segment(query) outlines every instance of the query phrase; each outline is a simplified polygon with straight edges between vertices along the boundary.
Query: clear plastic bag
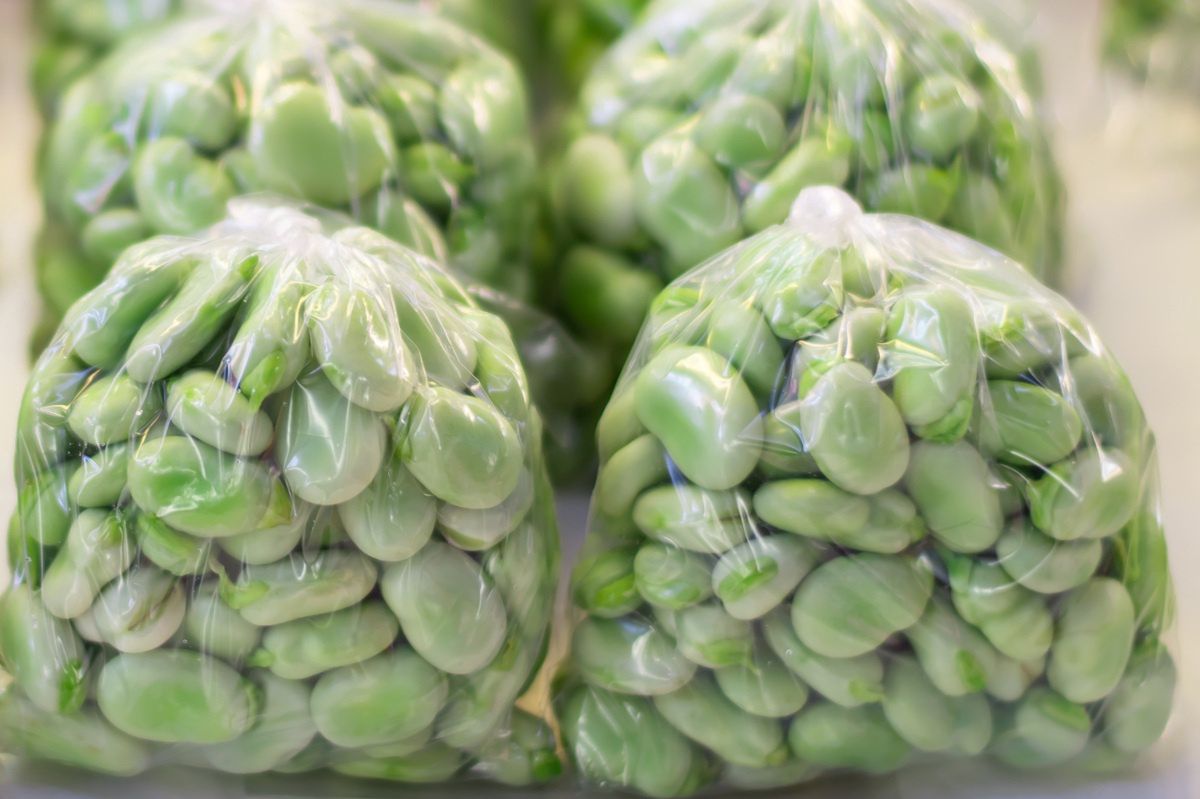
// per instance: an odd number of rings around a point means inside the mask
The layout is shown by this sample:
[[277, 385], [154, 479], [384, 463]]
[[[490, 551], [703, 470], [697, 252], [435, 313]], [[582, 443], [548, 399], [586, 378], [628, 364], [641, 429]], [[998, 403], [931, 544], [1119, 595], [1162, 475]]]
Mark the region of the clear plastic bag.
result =
[[667, 281], [746, 236], [783, 221], [799, 190], [810, 185], [843, 185], [871, 210], [909, 213], [963, 232], [1016, 257], [1051, 285], [1058, 281], [1062, 209], [1059, 181], [1031, 93], [1021, 76], [1020, 59], [966, 4], [950, 0], [660, 0], [649, 7], [592, 72], [583, 90], [577, 132], [558, 169], [555, 206], [573, 244], [561, 263], [560, 301], [573, 322], [593, 336], [629, 346], [651, 300]]
[[1171, 711], [1176, 669], [1165, 645], [1174, 614], [1165, 540], [1160, 520], [1155, 442], [1127, 378], [1079, 313], [1011, 260], [955, 233], [908, 216], [865, 214], [842, 190], [818, 186], [802, 193], [786, 224], [769, 228], [677, 279], [657, 299], [597, 431], [602, 463], [591, 507], [589, 533], [570, 586], [578, 620], [556, 702], [567, 749], [584, 781], [660, 796], [684, 795], [703, 788], [786, 787], [832, 771], [880, 773], [941, 758], [986, 756], [1006, 767], [1120, 768], [1160, 738]]
[[521, 785], [554, 776], [559, 765], [544, 701], [528, 690], [544, 656], [558, 576], [558, 528], [541, 452], [541, 426], [510, 331], [434, 262], [337, 215], [257, 198], [232, 201], [227, 219], [200, 235], [157, 237], [128, 249], [101, 285], [76, 304], [33, 371], [21, 408], [16, 465], [20, 501], [7, 535], [14, 581], [0, 602], [0, 659], [13, 683], [0, 698], [0, 750], [128, 775], [165, 762], [241, 773], [329, 768], [353, 776], [424, 783], [474, 774]]
[[555, 84], [551, 88], [554, 94], [562, 98], [572, 97], [586, 77], [593, 64], [601, 58], [612, 42], [631, 26], [639, 14], [650, 4], [650, 0], [535, 0], [537, 28], [551, 66], [545, 78]]
[[70, 83], [89, 69], [121, 40], [164, 21], [179, 13], [181, 0], [40, 0], [32, 4], [35, 26], [41, 38], [36, 47], [31, 68], [31, 88], [39, 108], [45, 117], [53, 115], [64, 92]]
[[125, 247], [158, 233], [188, 234], [219, 221], [229, 197], [261, 190], [276, 192], [338, 210], [423, 253], [450, 260], [463, 274], [527, 299], [531, 289], [526, 248], [536, 206], [534, 157], [525, 87], [512, 61], [426, 4], [393, 0], [220, 2], [197, 2], [193, 13], [127, 43], [72, 85], [56, 114], [42, 158], [41, 177], [47, 216], [76, 263], [70, 273], [78, 278], [48, 299], [80, 297]]

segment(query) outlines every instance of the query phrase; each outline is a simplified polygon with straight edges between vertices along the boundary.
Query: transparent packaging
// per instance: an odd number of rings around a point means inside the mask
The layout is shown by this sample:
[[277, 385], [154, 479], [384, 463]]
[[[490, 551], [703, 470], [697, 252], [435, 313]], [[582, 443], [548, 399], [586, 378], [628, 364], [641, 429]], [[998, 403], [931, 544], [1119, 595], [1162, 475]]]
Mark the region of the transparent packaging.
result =
[[30, 72], [31, 87], [40, 111], [47, 117], [54, 114], [63, 93], [72, 81], [87, 71], [121, 40], [164, 21], [179, 13], [182, 3], [178, 0], [39, 0], [31, 3], [36, 31], [41, 35], [35, 50]]
[[593, 64], [601, 58], [613, 41], [632, 25], [640, 12], [650, 4], [649, 0], [534, 0], [538, 30], [546, 55], [554, 67], [546, 78], [555, 83], [551, 90], [560, 98], [572, 97], [586, 77]]
[[57, 242], [54, 276], [44, 276], [41, 283], [57, 282], [53, 311], [66, 312], [61, 300], [79, 297], [96, 283], [124, 248], [155, 234], [189, 234], [218, 222], [230, 197], [257, 191], [275, 192], [341, 211], [420, 252], [448, 261], [471, 280], [485, 282], [524, 300], [532, 290], [526, 249], [536, 207], [535, 166], [526, 89], [513, 62], [428, 4], [395, 0], [353, 0], [330, 4], [315, 0], [206, 0], [182, 18], [126, 43], [70, 86], [56, 114], [43, 152], [40, 174], [50, 238]]
[[803, 191], [787, 223], [769, 228], [680, 277], [658, 296], [597, 430], [601, 461], [585, 543], [570, 584], [577, 622], [555, 700], [566, 748], [584, 782], [657, 796], [681, 796], [700, 790], [787, 787], [832, 772], [882, 773], [948, 758], [987, 758], [1005, 768], [1115, 769], [1128, 764], [1163, 735], [1171, 711], [1177, 671], [1168, 649], [1174, 606], [1159, 506], [1156, 444], [1128, 379], [1079, 312], [1013, 261], [956, 233], [904, 215], [867, 214], [841, 189], [821, 186]]
[[1059, 280], [1063, 196], [1033, 93], [1022, 75], [1022, 60], [968, 3], [946, 0], [661, 0], [651, 4], [591, 73], [582, 91], [573, 137], [557, 169], [555, 205], [568, 247], [560, 266], [560, 301], [567, 315], [588, 334], [628, 348], [650, 303], [665, 283], [728, 246], [784, 220], [799, 190], [812, 185], [842, 185], [871, 210], [908, 213], [958, 230], [1012, 255], [1049, 284]]
[[560, 770], [543, 690], [530, 690], [544, 657], [558, 576], [559, 548], [553, 500], [542, 459], [540, 422], [511, 333], [437, 263], [343, 217], [256, 197], [231, 202], [228, 217], [200, 235], [156, 237], [128, 249], [100, 285], [75, 304], [33, 371], [21, 406], [15, 468], [20, 498], [6, 537], [14, 579], [0, 602], [0, 662], [10, 681], [0, 698], [0, 750], [122, 776], [167, 763], [243, 774], [331, 769], [354, 777], [413, 782], [479, 777], [520, 785], [548, 779]]

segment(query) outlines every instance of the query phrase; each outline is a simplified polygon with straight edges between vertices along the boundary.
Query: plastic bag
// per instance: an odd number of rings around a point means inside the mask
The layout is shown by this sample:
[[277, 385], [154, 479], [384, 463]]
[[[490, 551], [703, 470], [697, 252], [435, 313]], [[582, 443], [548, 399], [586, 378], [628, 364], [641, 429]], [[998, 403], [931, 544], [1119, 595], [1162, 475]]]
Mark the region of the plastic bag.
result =
[[156, 237], [127, 251], [102, 284], [76, 304], [34, 370], [23, 401], [18, 436], [19, 504], [7, 537], [14, 581], [0, 604], [0, 660], [15, 684], [0, 700], [0, 748], [105, 772], [135, 773], [154, 763], [183, 763], [241, 773], [328, 767], [356, 777], [437, 782], [469, 771], [516, 784], [544, 779], [557, 771], [554, 737], [543, 719], [514, 706], [541, 666], [559, 571], [557, 527], [540, 448], [540, 424], [511, 335], [499, 318], [480, 309], [439, 265], [347, 220], [260, 200], [235, 200], [225, 221], [196, 237]]
[[544, 77], [556, 84], [550, 89], [561, 98], [572, 97], [586, 77], [593, 64], [601, 58], [613, 41], [634, 24], [635, 18], [650, 4], [648, 0], [536, 0], [537, 27], [550, 65]]
[[89, 69], [122, 39], [160, 23], [178, 13], [181, 5], [180, 0], [40, 0], [32, 5], [35, 25], [41, 38], [36, 47], [31, 68], [31, 87], [40, 111], [47, 117], [54, 114], [63, 93], [71, 83]]
[[1151, 83], [1196, 91], [1200, 91], [1200, 57], [1196, 56], [1200, 35], [1200, 4], [1194, 0], [1111, 0], [1106, 5], [1104, 48], [1107, 59], [1136, 77]]
[[[391, 0], [354, 0], [332, 4], [309, 0], [214, 4], [122, 47], [69, 89], [50, 132], [40, 176], [49, 220], [66, 234], [67, 251], [82, 264], [75, 272], [100, 275], [125, 247], [157, 233], [188, 234], [219, 221], [229, 197], [258, 190], [274, 191], [342, 211], [421, 252], [449, 259], [462, 273], [525, 298], [531, 289], [525, 249], [535, 209], [535, 167], [525, 89], [512, 62], [451, 21], [422, 6]], [[78, 297], [91, 286], [83, 279], [58, 294]]]
[[674, 281], [657, 299], [597, 432], [603, 462], [592, 501], [589, 534], [572, 579], [572, 596], [581, 614], [557, 706], [566, 745], [585, 781], [661, 796], [685, 795], [706, 786], [741, 788], [792, 785], [831, 771], [891, 772], [909, 761], [980, 755], [1012, 768], [1121, 766], [1160, 738], [1171, 710], [1176, 671], [1163, 641], [1172, 621], [1172, 594], [1159, 510], [1155, 442], [1127, 378], [1078, 312], [1010, 260], [957, 234], [907, 216], [865, 214], [841, 189], [806, 189], [786, 224], [769, 228]]
[[873, 210], [910, 213], [966, 233], [1016, 257], [1049, 283], [1057, 282], [1062, 214], [1058, 179], [1031, 95], [1020, 78], [1019, 59], [963, 4], [945, 0], [662, 0], [651, 5], [590, 75], [581, 102], [582, 128], [563, 157], [556, 191], [561, 223], [576, 241], [561, 262], [560, 302], [575, 324], [592, 335], [629, 346], [650, 301], [665, 282], [748, 235], [783, 221], [798, 192], [807, 185], [843, 185]]

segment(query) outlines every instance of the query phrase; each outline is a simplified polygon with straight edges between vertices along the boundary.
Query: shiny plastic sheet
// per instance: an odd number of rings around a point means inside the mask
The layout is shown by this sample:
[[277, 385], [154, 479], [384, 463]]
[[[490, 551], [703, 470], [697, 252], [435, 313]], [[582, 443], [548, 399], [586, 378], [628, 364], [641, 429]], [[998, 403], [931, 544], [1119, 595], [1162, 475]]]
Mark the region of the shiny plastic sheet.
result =
[[674, 797], [716, 785], [721, 789], [790, 786], [830, 772], [882, 773], [941, 758], [987, 757], [1008, 768], [1119, 769], [1157, 741], [1169, 720], [1176, 674], [1167, 646], [1173, 604], [1159, 504], [1155, 441], [1127, 378], [1080, 314], [1014, 262], [962, 236], [908, 216], [866, 214], [840, 189], [821, 187], [802, 192], [787, 223], [769, 228], [680, 277], [658, 296], [597, 431], [602, 463], [591, 506], [589, 533], [570, 585], [578, 620], [556, 703], [567, 749], [585, 782]]
[[351, 0], [334, 4], [307, 0], [264, 0], [242, 3], [208, 0], [187, 17], [127, 43], [72, 85], [56, 114], [43, 157], [41, 178], [49, 225], [47, 235], [63, 258], [41, 258], [40, 283], [58, 314], [67, 310], [61, 300], [79, 296], [96, 283], [123, 248], [157, 233], [188, 234], [218, 221], [230, 196], [261, 190], [277, 192], [352, 214], [358, 221], [422, 252], [450, 261], [462, 273], [523, 298], [531, 292], [526, 249], [535, 208], [535, 168], [525, 88], [513, 62], [434, 9], [398, 0]]
[[1051, 284], [1058, 280], [1062, 209], [1059, 183], [1031, 92], [1022, 78], [1019, 59], [966, 4], [947, 0], [662, 0], [651, 5], [597, 66], [584, 86], [574, 138], [557, 168], [555, 202], [563, 237], [572, 244], [560, 263], [560, 302], [575, 324], [595, 337], [629, 346], [651, 300], [667, 281], [734, 243], [784, 220], [799, 190], [811, 185], [842, 185], [872, 210], [909, 213], [963, 232], [1014, 256]]
[[541, 452], [541, 425], [509, 330], [436, 263], [344, 218], [266, 199], [234, 200], [227, 218], [200, 235], [156, 237], [128, 249], [101, 284], [75, 305], [33, 371], [21, 408], [17, 451], [18, 507], [7, 533], [13, 581], [0, 601], [0, 661], [11, 682], [0, 698], [0, 750], [109, 773], [133, 774], [157, 764], [185, 764], [242, 774], [329, 768], [354, 777], [430, 783], [469, 775], [524, 785], [557, 775], [559, 764], [543, 701], [525, 694], [544, 658], [558, 572], [558, 530]]

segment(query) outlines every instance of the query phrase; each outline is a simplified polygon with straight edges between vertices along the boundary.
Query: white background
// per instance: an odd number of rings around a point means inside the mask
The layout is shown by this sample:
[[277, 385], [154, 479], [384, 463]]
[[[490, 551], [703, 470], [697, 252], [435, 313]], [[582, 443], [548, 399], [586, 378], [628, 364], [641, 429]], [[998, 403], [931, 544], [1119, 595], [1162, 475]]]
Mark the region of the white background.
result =
[[[1200, 98], [1137, 90], [1099, 72], [1095, 58], [1100, 0], [1043, 0], [1033, 28], [1041, 43], [1058, 153], [1070, 192], [1070, 296], [1084, 309], [1129, 372], [1159, 437], [1165, 506], [1179, 605], [1177, 639], [1182, 678], [1175, 717], [1167, 738], [1135, 773], [1098, 781], [1046, 776], [1020, 778], [966, 763], [917, 768], [884, 780], [824, 782], [786, 795], [888, 797], [1032, 797], [1192, 799], [1200, 795], [1200, 737], [1189, 723], [1200, 711], [1200, 459]], [[0, 518], [6, 518], [16, 501], [10, 470], [17, 407], [27, 371], [26, 342], [38, 308], [28, 250], [40, 215], [33, 187], [32, 158], [39, 125], [26, 91], [29, 45], [24, 1], [0, 0], [0, 257], [0, 465]], [[272, 779], [241, 781], [193, 772], [164, 772], [133, 781], [106, 780], [50, 768], [0, 764], [0, 798], [11, 799], [98, 797], [384, 796], [397, 788], [353, 787], [311, 779], [278, 784]], [[565, 561], [583, 533], [584, 496], [563, 497]], [[450, 795], [473, 795], [477, 788], [453, 788]], [[407, 789], [405, 795], [448, 792]]]

